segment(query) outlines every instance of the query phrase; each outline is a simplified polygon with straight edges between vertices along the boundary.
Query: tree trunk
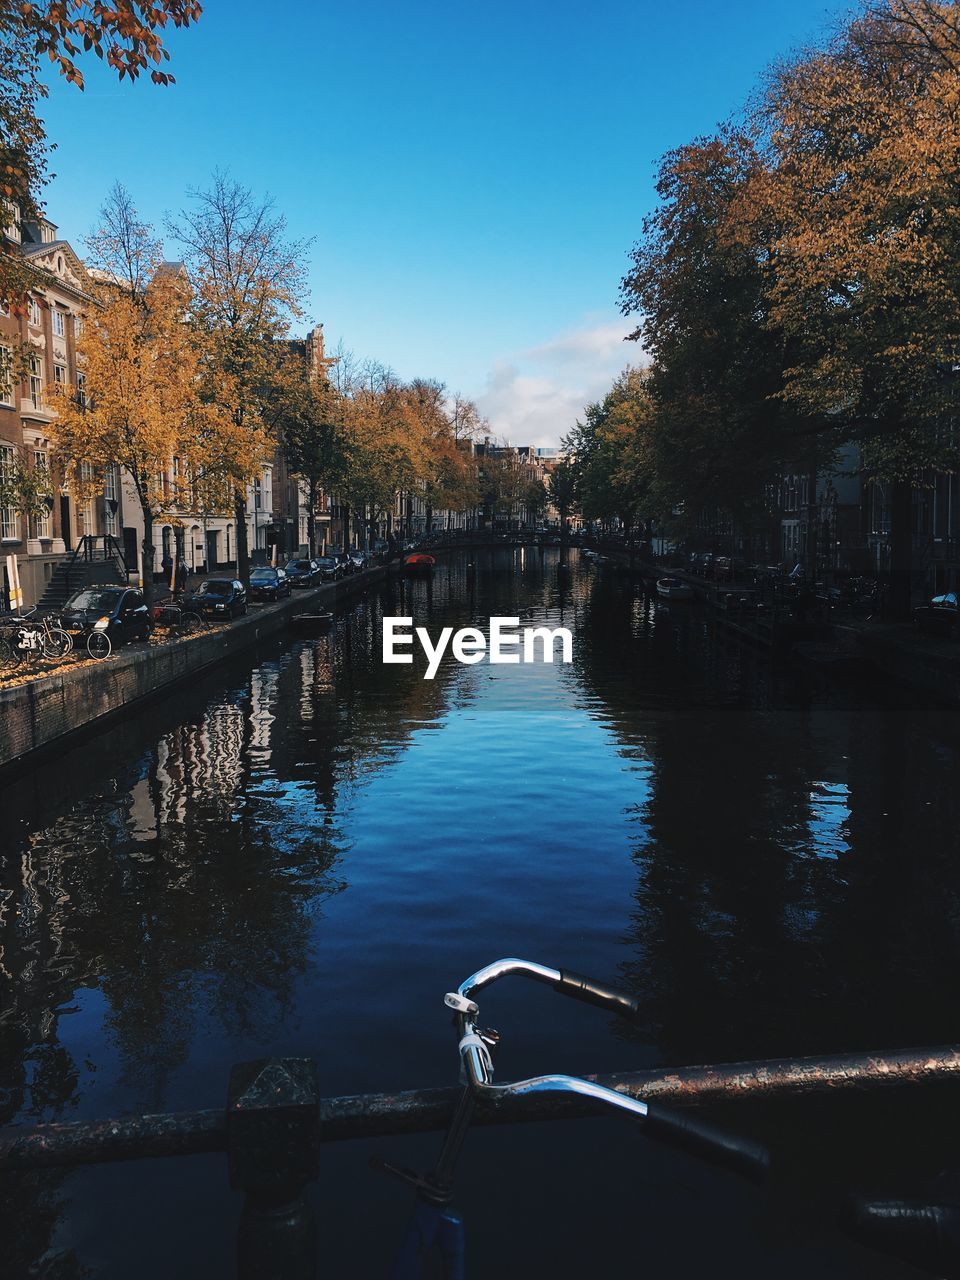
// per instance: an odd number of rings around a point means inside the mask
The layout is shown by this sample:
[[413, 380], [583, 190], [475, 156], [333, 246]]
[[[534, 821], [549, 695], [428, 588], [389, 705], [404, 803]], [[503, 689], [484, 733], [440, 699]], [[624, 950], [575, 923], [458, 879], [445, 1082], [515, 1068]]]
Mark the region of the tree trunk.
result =
[[897, 480], [891, 484], [890, 511], [890, 543], [891, 547], [889, 592], [887, 598], [887, 613], [892, 619], [903, 620], [909, 619], [912, 600], [913, 519], [913, 483], [908, 480]]
[[433, 519], [433, 506], [431, 502], [428, 502], [425, 507], [425, 532], [429, 535], [432, 529]]
[[310, 476], [308, 480], [308, 515], [307, 530], [309, 555], [312, 559], [316, 554], [316, 517], [317, 481], [316, 476]]
[[141, 503], [144, 526], [143, 537], [141, 549], [142, 563], [142, 588], [144, 599], [148, 606], [152, 603], [154, 592], [153, 567], [154, 558], [153, 535], [153, 515], [149, 507]]
[[245, 489], [236, 488], [234, 492], [234, 506], [236, 545], [236, 564], [237, 578], [246, 585], [249, 579], [250, 564], [247, 535], [246, 514], [247, 501]]

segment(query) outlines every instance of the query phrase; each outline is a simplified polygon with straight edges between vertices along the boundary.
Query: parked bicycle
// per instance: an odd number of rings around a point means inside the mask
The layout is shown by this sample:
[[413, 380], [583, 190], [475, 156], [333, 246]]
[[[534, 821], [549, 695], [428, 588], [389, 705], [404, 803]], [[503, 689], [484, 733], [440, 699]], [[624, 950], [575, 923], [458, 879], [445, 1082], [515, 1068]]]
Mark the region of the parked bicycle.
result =
[[154, 627], [165, 630], [172, 635], [190, 635], [204, 629], [206, 624], [199, 613], [187, 607], [181, 597], [175, 597], [154, 605], [152, 612]]
[[550, 986], [562, 994], [619, 1014], [636, 1014], [638, 1005], [631, 997], [576, 973], [509, 957], [485, 966], [444, 997], [445, 1005], [453, 1011], [465, 1084], [435, 1167], [427, 1174], [377, 1161], [376, 1167], [393, 1174], [415, 1188], [416, 1202], [410, 1226], [392, 1272], [392, 1280], [420, 1280], [428, 1275], [447, 1280], [463, 1280], [465, 1274], [464, 1219], [452, 1205], [454, 1173], [477, 1102], [502, 1103], [514, 1097], [537, 1095], [571, 1095], [591, 1100], [640, 1122], [647, 1135], [670, 1140], [753, 1178], [764, 1175], [769, 1167], [769, 1154], [764, 1145], [736, 1136], [701, 1119], [609, 1089], [589, 1080], [563, 1075], [546, 1075], [504, 1084], [494, 1084], [493, 1055], [500, 1041], [499, 1033], [478, 1027], [479, 1007], [473, 997], [497, 980], [507, 976], [522, 976]]
[[0, 634], [0, 669], [14, 667], [26, 660], [60, 660], [69, 654], [73, 647], [72, 637], [60, 624], [58, 616], [35, 617], [36, 606], [21, 614], [9, 615], [3, 619], [3, 628]]
[[86, 636], [86, 649], [89, 656], [94, 659], [101, 660], [109, 658], [113, 651], [113, 644], [107, 629], [96, 623], [88, 632]]

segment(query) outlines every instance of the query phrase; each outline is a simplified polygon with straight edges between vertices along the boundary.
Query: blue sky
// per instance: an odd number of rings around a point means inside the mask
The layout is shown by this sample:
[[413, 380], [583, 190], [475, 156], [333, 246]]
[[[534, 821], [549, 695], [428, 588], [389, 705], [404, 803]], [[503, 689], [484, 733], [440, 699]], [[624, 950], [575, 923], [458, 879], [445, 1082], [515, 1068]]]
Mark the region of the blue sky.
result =
[[48, 214], [80, 252], [106, 191], [119, 178], [157, 225], [219, 166], [258, 192], [269, 192], [286, 215], [293, 237], [312, 237], [309, 317], [323, 322], [330, 347], [340, 338], [361, 355], [376, 356], [404, 377], [432, 376], [478, 400], [497, 433], [517, 443], [554, 443], [637, 351], [620, 340], [630, 325], [617, 314], [617, 291], [629, 250], [652, 203], [656, 158], [735, 112], [771, 61], [826, 29], [847, 6], [831, 0], [732, 0], [598, 1], [592, 6], [540, 0], [490, 0], [481, 6], [422, 0], [356, 0], [347, 4], [207, 0], [200, 24], [170, 38], [176, 86], [119, 85], [97, 66], [87, 67], [86, 93], [55, 84], [45, 110], [56, 176], [47, 193]]

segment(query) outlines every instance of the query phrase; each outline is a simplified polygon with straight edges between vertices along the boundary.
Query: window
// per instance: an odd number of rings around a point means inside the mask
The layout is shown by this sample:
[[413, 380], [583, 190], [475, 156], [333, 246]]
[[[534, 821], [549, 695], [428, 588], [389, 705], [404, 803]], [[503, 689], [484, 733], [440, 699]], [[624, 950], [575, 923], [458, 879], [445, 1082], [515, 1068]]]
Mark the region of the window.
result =
[[[19, 540], [19, 535], [17, 513], [14, 507], [1, 507], [0, 512], [0, 536], [4, 540]], [[16, 465], [16, 452], [14, 447], [9, 445], [0, 445], [0, 481], [12, 480]]]
[[52, 331], [54, 336], [63, 337], [65, 332], [65, 323], [64, 312], [56, 308], [52, 309]]
[[[33, 535], [35, 539], [49, 540], [52, 536], [51, 517], [50, 508], [45, 508], [41, 513], [35, 513], [33, 517]], [[45, 473], [48, 469], [48, 458], [45, 450], [34, 450], [34, 465], [37, 471]]]
[[9, 346], [0, 345], [0, 404], [13, 406], [14, 402], [13, 393], [13, 352]]
[[31, 298], [28, 303], [27, 315], [29, 324], [35, 327], [39, 327], [41, 323], [41, 319], [40, 306], [36, 299]]
[[79, 339], [82, 336], [84, 323], [82, 316], [76, 315], [74, 318], [74, 336]]
[[37, 409], [41, 408], [43, 403], [43, 388], [42, 365], [41, 359], [36, 356], [30, 356], [29, 388], [29, 400], [33, 407]]
[[67, 369], [65, 365], [54, 364], [54, 380], [55, 384], [62, 386], [67, 384]]
[[[84, 534], [91, 534], [95, 532], [96, 522], [94, 501], [89, 497], [82, 505], [81, 512]], [[80, 468], [81, 480], [86, 488], [94, 478], [94, 470], [92, 464], [83, 461]]]
[[77, 380], [77, 400], [80, 407], [85, 408], [88, 402], [85, 387], [85, 374], [79, 371], [76, 376]]
[[105, 473], [103, 494], [104, 498], [104, 525], [105, 533], [115, 537], [118, 532], [119, 488], [117, 471], [115, 467], [109, 467]]

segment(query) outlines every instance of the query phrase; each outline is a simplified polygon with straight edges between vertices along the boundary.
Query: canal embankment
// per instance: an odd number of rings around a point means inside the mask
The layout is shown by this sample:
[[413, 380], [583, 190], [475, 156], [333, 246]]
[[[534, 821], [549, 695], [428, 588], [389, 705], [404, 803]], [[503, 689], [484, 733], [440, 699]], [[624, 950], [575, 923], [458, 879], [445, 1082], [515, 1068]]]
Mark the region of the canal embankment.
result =
[[0, 778], [6, 778], [25, 766], [33, 766], [84, 733], [88, 733], [166, 693], [181, 682], [195, 677], [289, 628], [296, 614], [327, 608], [362, 593], [385, 578], [391, 566], [378, 566], [333, 583], [293, 594], [289, 599], [253, 608], [251, 612], [227, 625], [184, 637], [125, 648], [104, 661], [62, 665], [50, 673], [0, 688]]
[[689, 584], [700, 601], [710, 606], [714, 622], [737, 641], [777, 651], [792, 660], [833, 672], [837, 677], [865, 668], [904, 687], [932, 697], [949, 706], [960, 706], [960, 645], [956, 639], [921, 632], [907, 623], [893, 623], [862, 616], [829, 614], [820, 622], [799, 623], [739, 598], [756, 591], [748, 584], [714, 583], [689, 572], [636, 559], [631, 563], [627, 554], [604, 545], [604, 553], [649, 582], [667, 573]]

